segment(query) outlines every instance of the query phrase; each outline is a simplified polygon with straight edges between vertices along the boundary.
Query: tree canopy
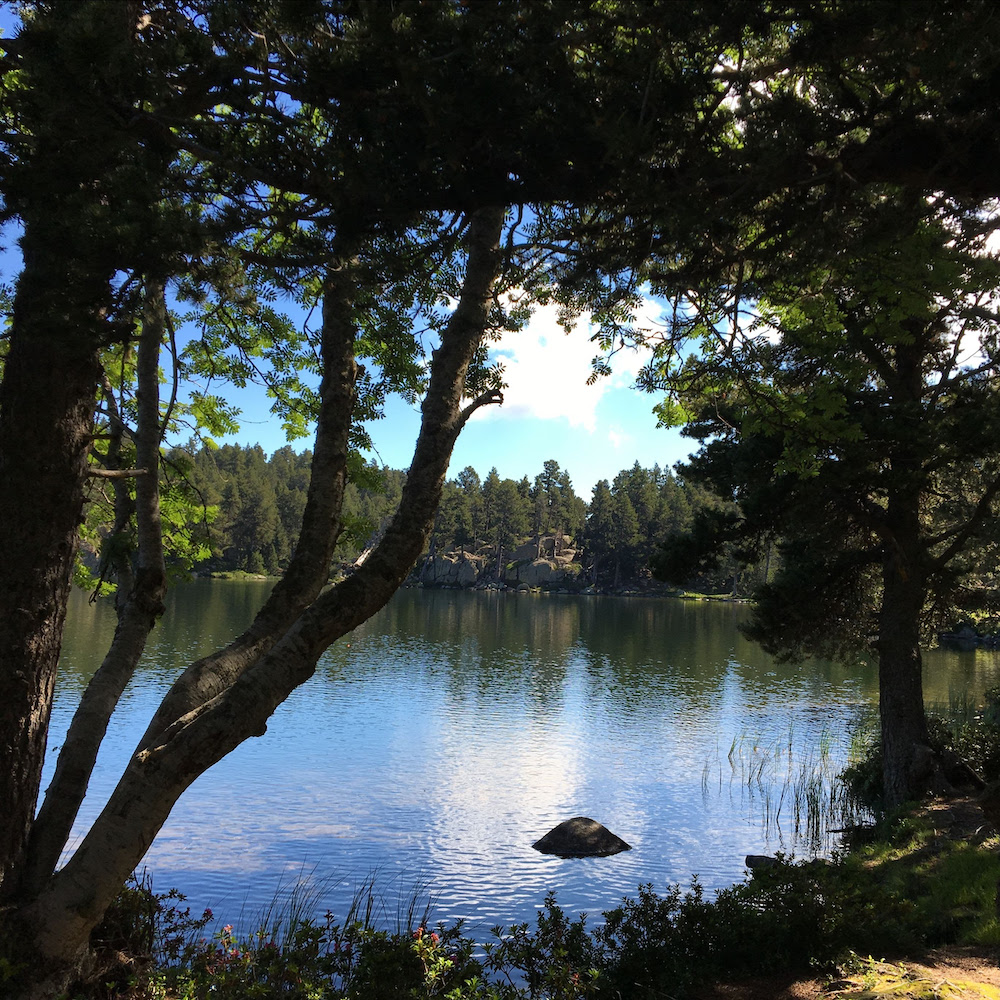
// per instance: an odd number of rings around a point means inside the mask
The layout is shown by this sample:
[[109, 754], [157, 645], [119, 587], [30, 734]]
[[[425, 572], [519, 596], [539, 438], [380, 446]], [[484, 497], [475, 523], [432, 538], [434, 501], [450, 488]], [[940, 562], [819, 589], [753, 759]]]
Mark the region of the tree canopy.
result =
[[[4, 130], [0, 171], [5, 217], [19, 224], [23, 264], [14, 291], [0, 387], [0, 547], [17, 571], [0, 580], [0, 732], [11, 763], [0, 776], [0, 894], [5, 940], [25, 949], [20, 996], [46, 995], [86, 969], [89, 934], [186, 786], [244, 739], [263, 734], [271, 711], [311, 674], [322, 650], [387, 602], [431, 536], [453, 443], [472, 412], [502, 399], [502, 374], [488, 362], [489, 336], [523, 321], [533, 300], [559, 299], [568, 311], [592, 309], [605, 355], [634, 335], [632, 305], [644, 285], [676, 302], [673, 324], [656, 335], [648, 384], [670, 386], [683, 409], [705, 418], [704, 399], [739, 407], [739, 425], [768, 438], [748, 404], [763, 394], [800, 430], [777, 442], [772, 468], [804, 482], [846, 442], [884, 457], [845, 456], [837, 469], [905, 469], [904, 488], [885, 483], [884, 518], [918, 522], [938, 480], [917, 445], [948, 451], [917, 417], [937, 405], [951, 429], [992, 400], [992, 369], [955, 351], [967, 331], [990, 358], [994, 305], [969, 302], [989, 273], [997, 145], [998, 18], [990, 4], [591, 2], [298, 2], [39, 0], [25, 5], [21, 32], [0, 44]], [[170, 502], [157, 471], [164, 437], [182, 418], [224, 432], [233, 418], [222, 394], [182, 394], [186, 375], [237, 381], [264, 376], [291, 434], [316, 423], [302, 529], [283, 577], [244, 636], [183, 670], [152, 719], [108, 804], [64, 865], [56, 870], [109, 718], [162, 608]], [[82, 701], [41, 808], [35, 813], [63, 620], [88, 482], [107, 486], [107, 564], [118, 580], [119, 631]], [[346, 515], [346, 483], [364, 473], [357, 451], [390, 391], [421, 400], [422, 424], [396, 514], [358, 572], [323, 592]], [[972, 460], [960, 463], [967, 512], [931, 531], [882, 528], [883, 589], [954, 548], [991, 512], [992, 491]], [[883, 722], [904, 718], [897, 771], [923, 738], [913, 702], [920, 657], [900, 652]], [[473, 535], [516, 530], [499, 512], [533, 488], [487, 483], [466, 528]], [[649, 498], [638, 480], [608, 486], [624, 534]], [[254, 545], [281, 520], [262, 485], [240, 530]], [[578, 517], [543, 480], [537, 521]], [[881, 644], [897, 628], [896, 652], [913, 644], [900, 619], [881, 619]], [[284, 299], [312, 311], [299, 328], [281, 312]], [[183, 351], [175, 335], [182, 318], [198, 331]], [[704, 364], [686, 363], [689, 338], [699, 338]], [[163, 395], [158, 366], [169, 358]], [[899, 600], [919, 605], [913, 586]]]

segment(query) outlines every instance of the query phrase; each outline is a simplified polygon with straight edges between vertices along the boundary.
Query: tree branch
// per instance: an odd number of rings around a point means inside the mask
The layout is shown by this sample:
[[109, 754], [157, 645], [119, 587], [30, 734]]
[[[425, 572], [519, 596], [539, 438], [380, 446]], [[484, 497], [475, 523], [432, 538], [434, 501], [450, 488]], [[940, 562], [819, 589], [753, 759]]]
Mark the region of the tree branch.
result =
[[341, 530], [341, 508], [347, 480], [350, 429], [356, 394], [357, 364], [353, 355], [357, 329], [354, 313], [355, 260], [352, 255], [339, 264], [329, 266], [325, 279], [320, 337], [323, 362], [319, 410], [309, 489], [299, 539], [288, 568], [249, 628], [224, 649], [189, 666], [176, 681], [157, 710], [138, 747], [145, 747], [178, 719], [222, 693], [246, 669], [274, 644], [295, 618], [314, 599], [328, 579], [334, 549]]
[[87, 471], [87, 475], [92, 478], [111, 479], [136, 479], [151, 475], [151, 470], [145, 468], [125, 469], [112, 469], [90, 468]]

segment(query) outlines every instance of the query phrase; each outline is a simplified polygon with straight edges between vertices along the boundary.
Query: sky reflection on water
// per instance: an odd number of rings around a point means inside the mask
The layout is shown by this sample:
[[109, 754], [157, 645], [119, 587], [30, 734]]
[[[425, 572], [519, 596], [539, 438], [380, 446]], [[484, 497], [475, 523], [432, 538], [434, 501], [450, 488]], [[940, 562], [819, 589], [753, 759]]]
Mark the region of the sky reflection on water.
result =
[[[777, 826], [762, 823], [762, 814], [775, 806], [789, 765], [795, 774], [828, 749], [833, 770], [844, 760], [851, 721], [875, 699], [875, 671], [827, 664], [777, 665], [740, 637], [735, 627], [744, 609], [707, 603], [409, 590], [325, 655], [314, 678], [278, 709], [264, 738], [249, 740], [190, 787], [146, 856], [157, 888], [178, 887], [197, 910], [207, 905], [231, 922], [247, 921], [301, 878], [313, 881], [319, 908], [345, 914], [353, 894], [375, 874], [390, 925], [416, 891], [435, 899], [434, 920], [466, 919], [471, 932], [483, 933], [495, 923], [529, 920], [550, 890], [568, 910], [598, 913], [648, 881], [658, 890], [698, 875], [704, 886], [715, 889], [742, 877], [744, 855], [781, 849], [807, 853], [808, 845], [795, 842], [787, 804]], [[95, 816], [169, 681], [186, 663], [230, 638], [249, 622], [268, 585], [199, 581], [177, 589], [142, 666], [113, 721], [78, 828]], [[81, 689], [112, 635], [113, 615], [74, 594], [50, 744], [57, 748]], [[565, 860], [538, 854], [529, 845], [559, 821], [581, 813], [600, 820], [634, 847], [611, 858]], [[997, 683], [996, 654], [931, 654], [927, 683], [933, 700]], [[763, 760], [771, 784], [746, 781]]]

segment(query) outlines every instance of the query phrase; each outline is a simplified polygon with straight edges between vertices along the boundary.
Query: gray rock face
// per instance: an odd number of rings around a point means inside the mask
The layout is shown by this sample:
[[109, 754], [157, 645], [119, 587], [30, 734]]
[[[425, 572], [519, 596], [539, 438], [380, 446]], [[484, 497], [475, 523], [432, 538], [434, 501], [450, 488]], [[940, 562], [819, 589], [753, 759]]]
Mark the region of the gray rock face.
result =
[[561, 823], [531, 846], [540, 852], [566, 858], [571, 857], [591, 857], [608, 856], [631, 849], [630, 845], [614, 834], [601, 824], [587, 817], [575, 817]]
[[475, 584], [482, 569], [483, 561], [482, 557], [467, 553], [463, 555], [456, 554], [431, 557], [426, 562], [421, 573], [421, 581], [427, 585], [469, 587]]

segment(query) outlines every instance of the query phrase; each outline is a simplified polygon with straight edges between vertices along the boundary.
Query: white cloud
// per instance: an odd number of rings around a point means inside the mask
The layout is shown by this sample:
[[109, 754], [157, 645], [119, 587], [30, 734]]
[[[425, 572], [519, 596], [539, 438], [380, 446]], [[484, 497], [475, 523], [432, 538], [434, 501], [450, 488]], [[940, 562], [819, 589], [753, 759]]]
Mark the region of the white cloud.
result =
[[[559, 324], [557, 307], [552, 305], [538, 308], [527, 326], [522, 331], [505, 333], [500, 343], [491, 349], [491, 357], [503, 363], [505, 388], [503, 407], [485, 407], [476, 415], [483, 419], [528, 418], [545, 420], [566, 419], [571, 427], [580, 427], [590, 432], [596, 429], [596, 411], [601, 398], [611, 389], [631, 385], [649, 353], [625, 348], [617, 352], [611, 360], [612, 374], [598, 379], [591, 385], [586, 384], [592, 370], [592, 360], [600, 350], [590, 339], [592, 331], [588, 316], [583, 315], [568, 335]], [[656, 301], [645, 299], [637, 316], [641, 323], [651, 327], [657, 324], [662, 311]]]
[[607, 438], [612, 447], [616, 450], [633, 440], [633, 436], [621, 430], [619, 427], [611, 426], [607, 432]]

